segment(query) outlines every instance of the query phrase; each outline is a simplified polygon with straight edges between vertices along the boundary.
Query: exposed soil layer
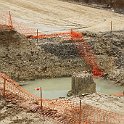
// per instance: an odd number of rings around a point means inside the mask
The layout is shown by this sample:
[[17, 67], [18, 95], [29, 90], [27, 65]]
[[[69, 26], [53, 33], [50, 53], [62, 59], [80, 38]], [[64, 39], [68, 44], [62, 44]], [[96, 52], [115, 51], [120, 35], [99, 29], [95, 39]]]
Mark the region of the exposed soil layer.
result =
[[[37, 44], [36, 45], [36, 41], [30, 41], [25, 38], [26, 37], [22, 35], [13, 30], [11, 31], [5, 30], [1, 30], [0, 33], [0, 71], [5, 73], [10, 76], [14, 79], [19, 80], [28, 80], [49, 77], [55, 77], [70, 76], [75, 72], [79, 72], [85, 70], [90, 70], [89, 65], [88, 67], [84, 59], [79, 57], [78, 51], [74, 42], [70, 41], [66, 42], [67, 43], [60, 42], [58, 42], [63, 40], [57, 39], [50, 39], [42, 40]], [[124, 67], [124, 31], [114, 31], [116, 32], [97, 33], [97, 34], [89, 32], [84, 32], [84, 40], [89, 43], [96, 57], [96, 62], [98, 63], [99, 67], [103, 69], [106, 75], [106, 78], [109, 78], [116, 81], [116, 83], [121, 83], [119, 84], [124, 85], [124, 81], [123, 77], [124, 73], [123, 69]]]
[[[82, 103], [84, 103], [88, 104], [92, 106], [98, 107], [98, 108], [113, 112], [118, 113], [123, 115], [124, 113], [124, 103], [123, 105], [124, 101], [124, 97], [122, 96], [123, 97], [119, 97], [107, 95], [94, 93], [94, 94], [83, 96], [81, 97], [82, 101]], [[79, 102], [80, 100], [81, 99], [77, 97], [75, 98], [73, 97], [69, 98], [76, 102]]]
[[85, 39], [91, 44], [93, 51], [94, 49], [94, 54], [96, 55], [97, 61], [98, 62], [100, 67], [103, 68], [105, 73], [106, 73], [106, 78], [111, 78], [109, 79], [115, 80], [116, 83], [121, 83], [119, 84], [124, 85], [124, 31], [116, 31], [112, 32], [98, 33], [97, 34], [89, 32], [85, 32], [84, 35], [85, 35]]
[[[22, 35], [13, 30], [14, 31], [1, 30], [0, 33], [0, 71], [5, 73], [10, 76], [14, 79], [19, 80], [28, 80], [41, 78], [50, 77], [54, 77], [71, 76], [74, 72], [78, 72], [83, 70], [84, 69], [88, 68], [84, 61], [80, 58], [76, 51], [76, 47], [72, 44], [56, 43], [51, 44], [51, 43], [40, 44], [39, 46], [36, 46], [34, 41], [29, 41]], [[73, 57], [71, 55], [74, 53]]]

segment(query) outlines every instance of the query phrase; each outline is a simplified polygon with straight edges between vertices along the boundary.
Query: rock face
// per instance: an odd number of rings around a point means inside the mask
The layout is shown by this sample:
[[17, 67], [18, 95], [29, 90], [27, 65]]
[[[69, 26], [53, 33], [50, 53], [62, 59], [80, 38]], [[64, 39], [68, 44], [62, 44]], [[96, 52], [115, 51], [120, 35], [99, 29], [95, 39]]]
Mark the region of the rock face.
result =
[[77, 95], [85, 94], [86, 93], [95, 93], [96, 91], [96, 84], [94, 82], [91, 74], [83, 72], [84, 73], [74, 74], [72, 77], [72, 94]]

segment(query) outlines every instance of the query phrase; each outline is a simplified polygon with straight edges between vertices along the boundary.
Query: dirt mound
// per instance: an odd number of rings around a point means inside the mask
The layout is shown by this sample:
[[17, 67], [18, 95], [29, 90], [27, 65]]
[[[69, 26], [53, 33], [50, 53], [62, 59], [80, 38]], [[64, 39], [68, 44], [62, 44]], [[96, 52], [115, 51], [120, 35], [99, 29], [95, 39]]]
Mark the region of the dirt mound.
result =
[[[24, 36], [13, 30], [11, 31], [5, 30], [1, 30], [0, 33], [0, 71], [3, 72], [4, 72], [8, 75], [17, 80], [28, 80], [46, 77], [56, 77], [69, 76], [73, 74], [73, 72], [77, 72], [83, 70], [81, 69], [86, 68], [86, 64], [78, 57], [80, 56], [76, 56], [72, 58], [68, 57], [71, 54], [66, 54], [69, 52], [66, 52], [64, 47], [62, 47], [63, 45], [63, 43], [58, 44], [57, 50], [58, 49], [59, 49], [64, 52], [62, 53], [61, 53], [65, 59], [64, 59], [61, 57], [59, 57], [59, 53], [57, 54], [56, 54], [53, 52], [55, 48], [56, 45], [49, 44], [45, 45], [41, 42], [40, 46], [36, 46], [35, 43], [35, 41], [28, 41]], [[70, 47], [69, 51], [71, 52], [74, 51], [74, 47]], [[48, 49], [46, 47], [47, 45]], [[69, 48], [69, 46], [66, 47]], [[48, 50], [49, 48], [49, 52]]]

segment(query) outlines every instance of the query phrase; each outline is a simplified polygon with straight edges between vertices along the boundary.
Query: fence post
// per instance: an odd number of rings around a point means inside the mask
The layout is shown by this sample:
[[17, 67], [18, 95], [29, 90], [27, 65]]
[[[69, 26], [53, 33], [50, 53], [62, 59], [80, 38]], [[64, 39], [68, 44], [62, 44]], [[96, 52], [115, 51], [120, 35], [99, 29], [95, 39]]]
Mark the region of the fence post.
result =
[[40, 86], [40, 95], [41, 99], [40, 103], [41, 107], [41, 111], [43, 109], [42, 100], [42, 88]]
[[38, 41], [39, 37], [38, 39], [39, 33], [37, 28], [37, 44], [38, 42]]
[[3, 95], [5, 98], [5, 94], [6, 86], [6, 79], [4, 79], [3, 88]]
[[9, 16], [8, 25], [11, 31], [13, 28], [12, 17], [10, 11], [9, 12]]
[[80, 99], [80, 104], [79, 117], [79, 124], [81, 124], [82, 118], [82, 107], [81, 106], [82, 104]]
[[73, 30], [72, 28], [70, 32], [71, 38], [72, 41], [73, 39], [73, 35], [72, 37]]

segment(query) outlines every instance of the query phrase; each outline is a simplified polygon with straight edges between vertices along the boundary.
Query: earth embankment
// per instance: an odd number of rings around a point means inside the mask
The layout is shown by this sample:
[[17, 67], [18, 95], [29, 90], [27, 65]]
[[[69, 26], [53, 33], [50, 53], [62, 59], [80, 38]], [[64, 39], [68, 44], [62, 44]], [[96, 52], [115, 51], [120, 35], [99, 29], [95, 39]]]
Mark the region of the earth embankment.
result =
[[[79, 72], [85, 70], [89, 70], [90, 72], [90, 67], [86, 64], [85, 60], [79, 56], [78, 50], [75, 43], [71, 41], [66, 42], [66, 43], [62, 41], [59, 39], [52, 39], [40, 40], [38, 44], [33, 40], [27, 40], [26, 37], [13, 30], [12, 31], [2, 30], [0, 32], [0, 71], [5, 73], [13, 78], [17, 80], [29, 80], [41, 78], [47, 78], [71, 76], [74, 72]], [[84, 32], [84, 40], [89, 43], [94, 54], [96, 58], [96, 61], [100, 68], [103, 69], [104, 73], [106, 74], [106, 78], [112, 79], [113, 80], [117, 83], [124, 85], [124, 70], [123, 72], [124, 64], [124, 46], [124, 36], [123, 38], [124, 31], [116, 31], [112, 32], [98, 33], [97, 34], [89, 32]]]
[[13, 78], [17, 80], [28, 80], [42, 78], [50, 77], [54, 77], [71, 76], [74, 72], [78, 72], [84, 70], [82, 69], [88, 68], [84, 61], [80, 58], [74, 45], [71, 43], [66, 44], [57, 42], [49, 43], [50, 42], [45, 43], [42, 43], [38, 46], [35, 45], [35, 41], [30, 41], [25, 38], [26, 37], [22, 35], [13, 30], [11, 31], [1, 30], [0, 33], [0, 71], [5, 73]]

